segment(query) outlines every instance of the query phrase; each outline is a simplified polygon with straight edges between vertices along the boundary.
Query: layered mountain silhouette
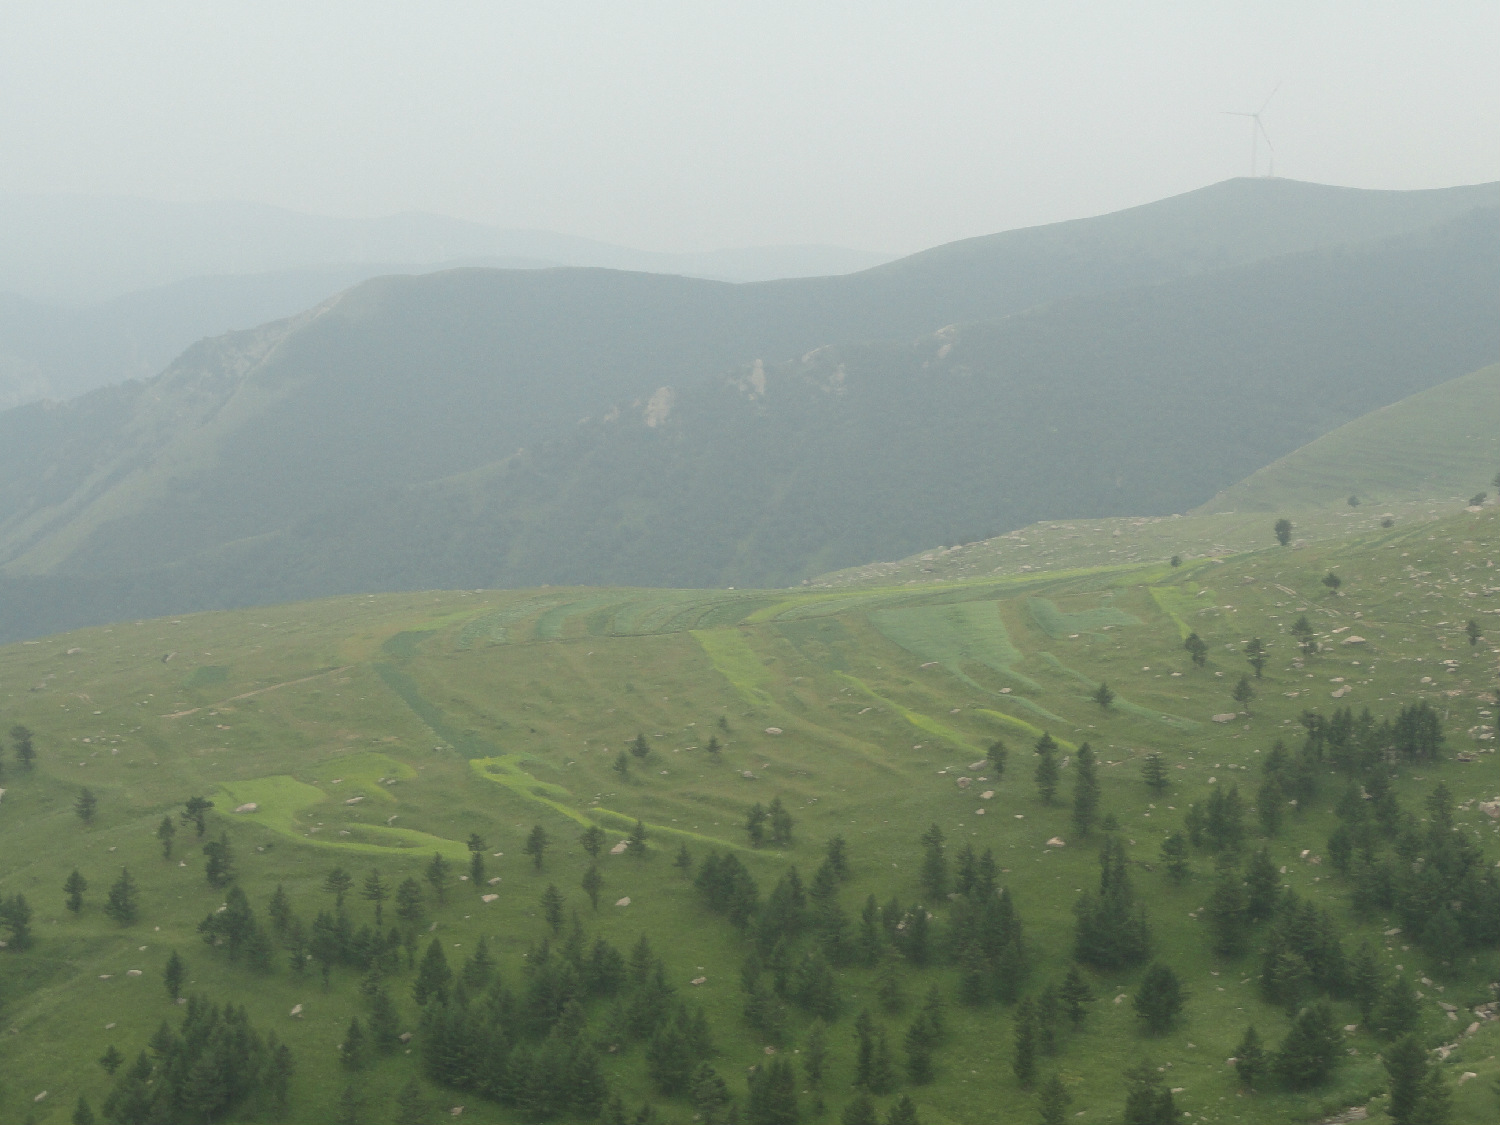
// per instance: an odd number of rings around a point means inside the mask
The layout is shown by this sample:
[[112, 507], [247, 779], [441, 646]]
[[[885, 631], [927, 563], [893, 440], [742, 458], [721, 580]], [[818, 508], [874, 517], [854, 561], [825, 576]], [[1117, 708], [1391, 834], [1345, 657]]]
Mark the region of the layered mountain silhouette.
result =
[[1273, 180], [1237, 180], [1113, 215], [968, 240], [850, 275], [745, 284], [597, 269], [465, 270], [370, 280], [294, 318], [198, 343], [156, 378], [0, 413], [0, 635], [13, 637], [94, 621], [373, 589], [578, 583], [673, 585], [777, 584], [938, 543], [991, 535], [1044, 517], [1181, 512], [1295, 448], [1363, 414], [1495, 360], [1494, 301], [1500, 290], [1500, 185], [1411, 193], [1366, 192]]

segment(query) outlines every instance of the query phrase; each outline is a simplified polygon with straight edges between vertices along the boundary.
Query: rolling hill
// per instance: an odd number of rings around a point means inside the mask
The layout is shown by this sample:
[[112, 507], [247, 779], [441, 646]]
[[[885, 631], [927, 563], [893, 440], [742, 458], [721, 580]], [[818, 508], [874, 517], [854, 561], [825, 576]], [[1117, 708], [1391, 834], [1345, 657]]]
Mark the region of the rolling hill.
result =
[[1420, 499], [1458, 500], [1497, 490], [1492, 483], [1500, 466], [1500, 366], [1491, 366], [1454, 379], [1363, 416], [1328, 433], [1223, 491], [1201, 509], [1205, 512], [1260, 511], [1345, 506], [1350, 496], [1373, 505]]
[[[288, 1120], [390, 1120], [410, 1082], [429, 1122], [462, 1105], [464, 1121], [593, 1120], [570, 1102], [603, 1082], [628, 1121], [645, 1102], [664, 1123], [695, 1113], [678, 1064], [712, 1067], [744, 1120], [759, 1120], [746, 1085], [788, 1063], [802, 1120], [838, 1120], [857, 1094], [860, 1023], [894, 1072], [865, 1076], [883, 1117], [906, 1095], [925, 1125], [1032, 1119], [1041, 1085], [1055, 1074], [1086, 1120], [1118, 1117], [1129, 1070], [1148, 1058], [1181, 1112], [1203, 1122], [1294, 1122], [1360, 1105], [1380, 1116], [1398, 1014], [1464, 1121], [1491, 1114], [1500, 1040], [1492, 984], [1500, 970], [1493, 931], [1428, 927], [1411, 871], [1448, 837], [1471, 865], [1447, 892], [1481, 910], [1497, 850], [1493, 606], [1500, 509], [1170, 567], [1154, 560], [849, 590], [729, 591], [578, 588], [391, 594], [117, 624], [0, 648], [4, 740], [0, 883], [0, 1116], [56, 1125], [182, 1049], [157, 1029], [183, 1020], [166, 984], [171, 954], [185, 961], [183, 993], [232, 1004], [291, 1050]], [[1115, 848], [1148, 928], [1149, 955], [1116, 963], [1076, 962], [1077, 913]], [[1228, 1060], [1253, 1024], [1274, 1060], [1295, 1023], [1325, 998], [1333, 1028], [1327, 1075], [1290, 1089], [1274, 1068], [1247, 1090]], [[1305, 718], [1349, 706], [1386, 720], [1420, 704], [1434, 712], [1447, 742], [1433, 759], [1413, 759], [1364, 729], [1341, 741]], [[989, 870], [1021, 925], [1019, 943], [995, 953], [963, 936]], [[1174, 968], [1186, 997], [1164, 1031], [1148, 1033], [1133, 1004], [1153, 957]], [[758, 886], [757, 907], [741, 925], [725, 916], [715, 880], [727, 856]], [[1060, 787], [1052, 800], [1038, 791], [1032, 746], [1045, 730], [1059, 743]], [[773, 802], [790, 818], [789, 840], [753, 844], [746, 815]], [[1047, 998], [1075, 966], [1090, 996], [1076, 1027]], [[1252, 635], [1268, 642], [1268, 661], [1248, 700], [1231, 700]], [[1395, 827], [1345, 855], [1338, 835], [1369, 828], [1363, 784]], [[1097, 819], [1076, 819], [1085, 741], [1096, 755]], [[1161, 845], [1216, 808], [1176, 876]], [[1271, 917], [1246, 914], [1244, 876], [1270, 869]], [[1353, 977], [1281, 973], [1307, 950], [1325, 968], [1335, 945]], [[1038, 1072], [1029, 1090], [1012, 1066], [1028, 1011]], [[134, 919], [104, 911], [123, 866], [136, 886]], [[253, 1093], [218, 1119], [268, 1121], [272, 1109]], [[416, 912], [364, 894], [413, 881]], [[340, 1058], [353, 1019], [370, 1030], [366, 1053]], [[212, 800], [202, 836], [182, 813], [193, 795]], [[438, 959], [455, 975], [438, 996], [423, 994]], [[1320, 651], [1300, 652], [1292, 628], [1305, 614]], [[1166, 521], [1190, 543], [1212, 516]], [[12, 723], [30, 728], [35, 763], [23, 764]], [[381, 902], [395, 945], [369, 944]], [[1066, 550], [1071, 530], [1036, 528], [1036, 541]], [[847, 865], [815, 876], [837, 836]], [[1268, 778], [1309, 786], [1294, 808]], [[213, 886], [209, 853], [230, 859], [230, 879]], [[579, 845], [589, 825], [605, 833], [597, 860]], [[557, 1081], [558, 1051], [590, 1082]], [[75, 869], [86, 884], [73, 911], [63, 889]], [[1188, 631], [1207, 642], [1201, 667], [1183, 649]], [[1160, 791], [1145, 782], [1151, 753], [1166, 767]], [[16, 941], [16, 895], [27, 900], [26, 941]], [[932, 883], [934, 826], [948, 882]], [[113, 1048], [125, 1063], [112, 1077], [97, 1062]], [[157, 833], [164, 817], [176, 827], [169, 857]], [[487, 1054], [457, 1049], [454, 1025]], [[619, 848], [639, 823], [645, 849]], [[1381, 871], [1397, 890], [1372, 901]], [[930, 1073], [911, 1062], [930, 1043]], [[1433, 836], [1423, 814], [1454, 828]]]

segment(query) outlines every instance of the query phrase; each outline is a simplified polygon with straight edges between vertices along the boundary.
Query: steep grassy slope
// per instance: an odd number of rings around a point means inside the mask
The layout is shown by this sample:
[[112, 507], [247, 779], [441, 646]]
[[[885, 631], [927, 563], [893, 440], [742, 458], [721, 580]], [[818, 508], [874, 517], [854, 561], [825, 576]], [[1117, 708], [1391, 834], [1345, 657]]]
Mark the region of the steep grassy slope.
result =
[[[1449, 741], [1447, 762], [1395, 772], [1401, 802], [1416, 810], [1437, 779], [1453, 789], [1460, 827], [1495, 859], [1497, 827], [1475, 803], [1500, 792], [1493, 742], [1496, 649], [1464, 639], [1465, 619], [1493, 627], [1500, 517], [1488, 510], [1287, 550], [1272, 548], [1173, 569], [1156, 562], [871, 589], [721, 592], [603, 589], [389, 595], [114, 625], [0, 649], [0, 711], [37, 731], [38, 766], [27, 772], [7, 754], [0, 817], [0, 897], [24, 893], [36, 909], [34, 949], [0, 951], [0, 1115], [63, 1122], [80, 1091], [99, 1104], [109, 1083], [93, 1061], [112, 1043], [131, 1057], [171, 1009], [159, 975], [169, 949], [186, 956], [193, 989], [241, 1003], [298, 1051], [293, 1118], [326, 1121], [345, 1082], [334, 1052], [352, 1015], [364, 1013], [355, 970], [335, 969], [330, 990], [283, 967], [256, 976], [202, 943], [193, 928], [224, 899], [204, 882], [200, 845], [186, 828], [171, 862], [161, 860], [153, 828], [193, 792], [215, 797], [210, 832], [230, 834], [242, 885], [259, 913], [279, 883], [305, 919], [331, 904], [320, 883], [331, 866], [418, 878], [433, 849], [463, 861], [469, 832], [485, 837], [493, 903], [462, 882], [430, 916], [454, 966], [485, 935], [508, 985], [524, 987], [526, 952], [547, 933], [538, 898], [554, 882], [590, 930], [626, 950], [644, 932], [663, 956], [677, 994], [705, 1008], [721, 1053], [712, 1061], [742, 1103], [744, 1068], [767, 1060], [765, 1039], [743, 1023], [739, 968], [749, 946], [725, 920], [706, 911], [670, 856], [737, 849], [765, 892], [794, 863], [808, 876], [833, 833], [846, 837], [854, 878], [838, 895], [852, 918], [867, 894], [920, 901], [918, 836], [935, 822], [957, 848], [993, 849], [1025, 924], [1033, 994], [1068, 968], [1074, 898], [1096, 878], [1099, 834], [1078, 838], [1065, 805], [1043, 805], [1031, 783], [1030, 740], [1047, 728], [1071, 755], [1085, 738], [1099, 750], [1104, 810], [1116, 818], [1158, 948], [1190, 990], [1184, 1022], [1162, 1039], [1140, 1036], [1128, 1002], [1141, 970], [1093, 972], [1094, 1013], [1041, 1067], [1059, 1073], [1089, 1120], [1119, 1114], [1122, 1070], [1147, 1054], [1170, 1069], [1180, 1108], [1205, 1121], [1289, 1121], [1366, 1099], [1383, 1085], [1379, 1040], [1360, 1027], [1332, 1081], [1310, 1094], [1241, 1094], [1225, 1061], [1249, 1021], [1275, 1044], [1289, 1017], [1258, 997], [1258, 946], [1229, 960], [1210, 953], [1200, 910], [1211, 892], [1211, 859], [1195, 855], [1196, 877], [1178, 887], [1164, 876], [1157, 847], [1192, 802], [1231, 782], [1253, 794], [1263, 753], [1277, 737], [1297, 745], [1300, 712], [1352, 704], [1386, 716], [1420, 698], [1438, 706]], [[874, 969], [836, 969], [842, 1011], [831, 1028], [826, 1120], [838, 1120], [853, 1070], [852, 1017], [869, 1006], [896, 1047], [930, 984], [946, 998], [950, 1033], [931, 1085], [907, 1085], [927, 1125], [1030, 1118], [1034, 1101], [1009, 1074], [1015, 1007], [958, 1004], [959, 972], [938, 955], [932, 968], [900, 970], [908, 1006], [890, 1014], [876, 1004]], [[1421, 1000], [1424, 1040], [1457, 1044], [1443, 1070], [1480, 1075], [1457, 1090], [1462, 1121], [1490, 1112], [1499, 1025], [1461, 1035], [1500, 970], [1493, 948], [1447, 968], [1429, 960], [1387, 916], [1354, 917], [1346, 882], [1308, 857], [1324, 854], [1339, 785], [1265, 841], [1288, 886], [1332, 910], [1347, 947], [1373, 940], [1388, 968], [1436, 979]], [[577, 887], [588, 861], [574, 841], [583, 823], [599, 823], [618, 840], [638, 817], [649, 827], [648, 856], [607, 855], [597, 915]], [[651, 1094], [640, 1045], [622, 1041], [604, 1069], [630, 1103], [657, 1100], [664, 1122], [688, 1118], [687, 1103]], [[742, 826], [748, 806], [780, 796], [797, 820], [791, 847], [750, 849]], [[1267, 639], [1272, 658], [1248, 713], [1221, 724], [1249, 635]], [[142, 919], [122, 929], [101, 916], [102, 893], [124, 863], [142, 887]], [[420, 1031], [411, 1048], [356, 1078], [378, 1107], [418, 1069]], [[481, 1098], [429, 1089], [430, 1098], [482, 1123], [520, 1120]], [[1140, 782], [1139, 761], [1153, 749], [1167, 757], [1172, 788], [1156, 797]], [[1304, 612], [1316, 623], [1327, 650], [1303, 660], [1286, 631]], [[62, 881], [76, 865], [92, 885], [79, 916], [63, 909]], [[538, 874], [520, 848], [535, 823], [556, 841]], [[611, 764], [639, 730], [653, 750], [622, 779]], [[406, 968], [389, 979], [405, 1026], [418, 1029]], [[82, 829], [70, 806], [83, 785], [100, 797], [96, 824]], [[1180, 644], [1189, 627], [1210, 642], [1207, 667], [1193, 668]], [[1012, 747], [1003, 777], [977, 761], [997, 736]], [[812, 1022], [796, 1012], [782, 1051], [797, 1059]], [[930, 902], [940, 951], [953, 906]], [[1105, 679], [1119, 695], [1107, 712], [1087, 697]], [[589, 1006], [590, 1027], [610, 1042], [603, 1005]], [[1345, 579], [1338, 597], [1318, 581], [1332, 567]], [[350, 897], [356, 922], [368, 921], [369, 904]], [[1339, 1023], [1361, 1022], [1341, 1000]]]
[[1224, 491], [1201, 509], [1205, 512], [1268, 511], [1278, 509], [1345, 506], [1351, 495], [1368, 504], [1385, 505], [1393, 501], [1433, 498], [1460, 499], [1495, 490], [1492, 482], [1500, 465], [1500, 366], [1491, 366], [1447, 382], [1350, 422], [1258, 471]]

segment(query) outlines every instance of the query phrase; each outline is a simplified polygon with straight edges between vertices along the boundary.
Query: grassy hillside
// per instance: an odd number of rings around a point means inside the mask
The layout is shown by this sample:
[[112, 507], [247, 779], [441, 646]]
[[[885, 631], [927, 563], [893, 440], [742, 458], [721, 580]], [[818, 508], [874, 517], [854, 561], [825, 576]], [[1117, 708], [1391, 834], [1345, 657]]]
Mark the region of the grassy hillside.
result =
[[[34, 769], [6, 754], [0, 817], [0, 902], [22, 893], [33, 906], [34, 948], [0, 950], [0, 1116], [62, 1123], [81, 1092], [98, 1108], [111, 1084], [94, 1060], [113, 1044], [130, 1060], [173, 1009], [161, 980], [170, 950], [186, 958], [191, 990], [238, 1003], [297, 1052], [292, 1120], [332, 1120], [343, 1087], [356, 1081], [378, 1122], [425, 1055], [406, 961], [385, 978], [412, 1044], [354, 1074], [340, 1067], [336, 1049], [352, 1016], [368, 1016], [357, 968], [294, 976], [281, 951], [261, 975], [201, 941], [195, 927], [226, 899], [205, 881], [203, 844], [184, 826], [167, 861], [153, 832], [194, 793], [213, 798], [206, 841], [228, 833], [241, 886], [262, 921], [278, 884], [305, 922], [333, 903], [322, 882], [331, 868], [419, 880], [434, 850], [463, 870], [469, 833], [484, 837], [487, 889], [454, 881], [444, 905], [429, 892], [416, 953], [436, 938], [455, 969], [484, 936], [507, 986], [524, 996], [547, 925], [540, 898], [553, 883], [586, 929], [628, 953], [643, 933], [663, 960], [673, 996], [705, 1011], [719, 1053], [710, 1059], [744, 1110], [746, 1067], [804, 1058], [814, 1019], [794, 1003], [779, 1043], [745, 1023], [741, 968], [755, 943], [705, 904], [672, 859], [685, 844], [695, 873], [712, 851], [739, 856], [766, 895], [791, 866], [809, 883], [832, 835], [845, 837], [852, 874], [836, 898], [854, 926], [867, 895], [921, 904], [934, 916], [931, 965], [894, 962], [903, 1003], [884, 1008], [877, 994], [893, 970], [839, 964], [822, 1094], [798, 1077], [803, 1119], [836, 1121], [852, 1094], [855, 1016], [868, 1007], [904, 1066], [903, 1036], [935, 984], [949, 1028], [930, 1084], [899, 1083], [879, 1104], [910, 1094], [926, 1125], [1032, 1119], [1035, 1101], [1010, 1072], [1017, 1005], [960, 1002], [965, 979], [946, 951], [959, 904], [922, 890], [920, 835], [937, 823], [954, 864], [965, 845], [992, 852], [1025, 926], [1026, 994], [1034, 998], [1070, 968], [1074, 900], [1096, 880], [1104, 829], [1079, 836], [1069, 806], [1082, 741], [1097, 749], [1102, 792], [1160, 956], [1188, 988], [1183, 1020], [1163, 1037], [1143, 1036], [1130, 1004], [1144, 968], [1087, 970], [1097, 1000], [1079, 1032], [1059, 1030], [1057, 1053], [1039, 1058], [1042, 1077], [1057, 1073], [1088, 1120], [1119, 1115], [1123, 1070], [1145, 1056], [1166, 1068], [1180, 1109], [1203, 1121], [1295, 1121], [1368, 1099], [1384, 1086], [1380, 1040], [1346, 998], [1334, 1004], [1347, 1049], [1331, 1080], [1306, 1093], [1243, 1093], [1226, 1063], [1249, 1022], [1275, 1047], [1291, 1022], [1257, 987], [1264, 922], [1242, 954], [1214, 955], [1202, 910], [1214, 889], [1214, 857], [1196, 850], [1187, 882], [1169, 880], [1159, 850], [1191, 805], [1230, 783], [1252, 804], [1272, 742], [1301, 746], [1300, 713], [1352, 705], [1387, 718], [1419, 699], [1436, 706], [1448, 743], [1443, 761], [1388, 768], [1401, 806], [1418, 814], [1437, 780], [1453, 791], [1458, 828], [1494, 863], [1500, 829], [1479, 804], [1500, 792], [1493, 743], [1500, 515], [1489, 509], [1172, 566], [1146, 561], [856, 589], [721, 592], [570, 588], [388, 595], [118, 624], [0, 648], [0, 716], [36, 732]], [[1443, 964], [1384, 910], [1355, 914], [1349, 882], [1324, 858], [1345, 779], [1332, 777], [1268, 838], [1251, 811], [1246, 852], [1265, 844], [1287, 887], [1329, 909], [1348, 954], [1364, 939], [1417, 989], [1424, 1044], [1455, 1044], [1443, 1065], [1463, 1121], [1492, 1113], [1498, 1026], [1468, 1009], [1492, 1001], [1500, 954], [1486, 942]], [[609, 1081], [631, 1108], [650, 1099], [663, 1123], [689, 1119], [688, 1101], [653, 1092], [641, 1043], [621, 1032], [604, 1000], [583, 1011]], [[643, 821], [649, 852], [604, 855], [598, 911], [579, 888], [589, 860], [575, 841], [587, 823], [607, 829], [606, 849]], [[1068, 756], [1056, 805], [1038, 798], [1029, 744], [1046, 729]], [[750, 847], [746, 810], [776, 797], [796, 821], [790, 845]], [[141, 888], [140, 920], [122, 927], [102, 915], [104, 891], [127, 863]], [[463, 1104], [465, 1121], [518, 1122], [518, 1110], [426, 1084], [434, 1111]], [[1246, 665], [1241, 643], [1260, 635], [1271, 656], [1247, 710], [1229, 700]], [[1287, 631], [1305, 613], [1325, 650], [1303, 658]], [[1147, 753], [1163, 754], [1171, 786], [1158, 796], [1141, 781]], [[65, 910], [62, 883], [75, 866], [90, 882], [79, 914]], [[535, 824], [554, 841], [537, 872], [522, 848]], [[1061, 560], [1073, 529], [1038, 528], [1029, 533]], [[651, 749], [622, 776], [613, 764], [639, 731]], [[1208, 642], [1206, 666], [1194, 667], [1181, 644], [1190, 630]], [[981, 759], [997, 737], [1011, 748], [1003, 775]], [[84, 786], [99, 798], [91, 827], [73, 813]], [[347, 908], [356, 925], [370, 921], [371, 905], [353, 892]], [[1463, 632], [1468, 618], [1496, 636], [1472, 647]], [[1106, 680], [1117, 695], [1107, 710], [1089, 697]], [[1335, 596], [1320, 581], [1331, 569], [1344, 579]]]
[[1426, 498], [1466, 499], [1481, 491], [1494, 493], [1493, 480], [1500, 465], [1500, 366], [1491, 366], [1450, 381], [1373, 412], [1328, 433], [1220, 493], [1201, 510], [1205, 512], [1260, 511], [1345, 506], [1351, 495], [1372, 506]]

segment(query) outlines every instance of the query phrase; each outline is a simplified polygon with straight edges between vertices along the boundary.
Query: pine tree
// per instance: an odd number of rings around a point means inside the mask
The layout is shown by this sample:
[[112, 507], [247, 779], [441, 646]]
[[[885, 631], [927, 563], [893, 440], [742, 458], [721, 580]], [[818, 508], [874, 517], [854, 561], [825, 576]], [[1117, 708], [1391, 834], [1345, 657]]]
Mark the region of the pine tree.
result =
[[1045, 731], [1036, 744], [1035, 751], [1038, 760], [1035, 770], [1035, 784], [1044, 804], [1052, 804], [1055, 796], [1059, 778], [1059, 768], [1056, 758], [1057, 743]]
[[340, 1096], [335, 1120], [338, 1125], [363, 1125], [364, 1120], [363, 1111], [364, 1105], [359, 1086], [350, 1084], [345, 1086]]
[[1108, 687], [1107, 682], [1101, 681], [1099, 685], [1091, 695], [1091, 699], [1104, 710], [1109, 710], [1116, 696], [1113, 690]]
[[470, 880], [476, 888], [484, 882], [485, 874], [484, 851], [487, 846], [485, 840], [477, 833], [470, 833], [466, 841], [466, 847], [470, 854]]
[[1320, 582], [1332, 593], [1337, 593], [1343, 583], [1338, 575], [1330, 570]]
[[413, 997], [418, 1005], [425, 1005], [431, 1000], [445, 1003], [452, 978], [452, 973], [438, 938], [433, 938], [420, 965], [413, 987]]
[[1100, 793], [1094, 754], [1088, 742], [1084, 742], [1077, 751], [1074, 784], [1072, 820], [1080, 836], [1087, 836], [1091, 831], [1097, 816]]
[[626, 751], [620, 751], [617, 755], [615, 760], [611, 768], [623, 778], [621, 779], [628, 780], [630, 775], [630, 761]]
[[1142, 777], [1148, 787], [1158, 795], [1165, 792], [1169, 784], [1169, 778], [1166, 766], [1159, 753], [1153, 752], [1145, 758], [1142, 768]]
[[181, 989], [186, 977], [186, 966], [179, 954], [174, 950], [169, 956], [163, 971], [163, 984], [169, 996], [174, 1000], [178, 999], [181, 994]]
[[447, 890], [450, 874], [448, 862], [440, 853], [435, 851], [431, 860], [426, 867], [425, 874], [427, 881], [432, 887], [440, 904], [445, 903]]
[[716, 735], [712, 735], [705, 747], [712, 760], [716, 761], [723, 748]]
[[628, 854], [638, 859], [644, 858], [647, 853], [647, 843], [648, 833], [643, 820], [637, 819], [628, 838]]
[[413, 927], [421, 923], [425, 914], [421, 886], [414, 878], [408, 877], [398, 886], [394, 897], [395, 903], [395, 911], [397, 918]]
[[1059, 995], [1067, 1015], [1074, 1028], [1081, 1028], [1088, 1013], [1087, 1005], [1095, 1001], [1096, 997], [1089, 985], [1085, 976], [1077, 965], [1071, 965], [1059, 991]]
[[1148, 968], [1133, 999], [1133, 1006], [1148, 1034], [1161, 1035], [1168, 1031], [1182, 1010], [1185, 998], [1180, 980], [1170, 967], [1158, 962]]
[[1265, 644], [1258, 636], [1245, 643], [1245, 653], [1257, 680], [1261, 679], [1263, 675], [1263, 670], [1267, 660]]
[[690, 877], [692, 872], [693, 864], [692, 855], [684, 841], [680, 846], [673, 862], [674, 866], [685, 876]]
[[97, 1061], [107, 1075], [113, 1076], [124, 1061], [123, 1057], [114, 1045], [110, 1045], [102, 1056]]
[[933, 1079], [933, 1053], [935, 1045], [935, 1037], [925, 1014], [919, 1014], [912, 1022], [904, 1036], [903, 1045], [907, 1055], [907, 1071], [909, 1079], [914, 1085], [925, 1085]]
[[602, 885], [602, 879], [597, 864], [591, 864], [582, 877], [581, 884], [591, 903], [591, 908], [597, 911], [599, 891]]
[[75, 799], [74, 810], [79, 819], [87, 826], [92, 826], [96, 817], [97, 807], [97, 799], [90, 789], [84, 787]]
[[809, 1033], [802, 1051], [801, 1061], [809, 1086], [814, 1089], [821, 1088], [828, 1056], [826, 1025], [820, 1020], [815, 1023]]
[[1224, 957], [1232, 957], [1244, 951], [1247, 939], [1246, 927], [1248, 912], [1246, 891], [1238, 870], [1225, 863], [1220, 868], [1212, 893], [1205, 909], [1212, 938], [1213, 952]]
[[1283, 518], [1276, 520], [1273, 530], [1276, 540], [1280, 546], [1285, 547], [1289, 544], [1293, 527], [1290, 520]]
[[554, 936], [560, 936], [562, 926], [564, 901], [555, 884], [549, 884], [540, 899], [544, 917]]
[[1276, 1054], [1275, 1068], [1282, 1081], [1291, 1089], [1303, 1089], [1320, 1084], [1326, 1080], [1343, 1055], [1342, 1035], [1330, 1005], [1324, 1000], [1301, 1009]]
[[771, 828], [771, 838], [773, 845], [785, 847], [791, 845], [794, 823], [793, 818], [778, 795], [772, 799], [767, 811], [769, 816]]
[[1478, 642], [1483, 636], [1483, 632], [1476, 619], [1471, 618], [1466, 622], [1465, 633], [1468, 638], [1471, 647], [1476, 646]]
[[22, 767], [28, 770], [33, 768], [36, 757], [33, 734], [25, 725], [16, 724], [10, 730], [10, 735], [14, 744], [14, 750], [18, 761]]
[[840, 1125], [880, 1125], [875, 1105], [868, 1095], [864, 1093], [858, 1093], [851, 1102], [847, 1104], [840, 1117]]
[[1383, 1064], [1389, 1079], [1389, 1096], [1388, 1113], [1395, 1125], [1426, 1125], [1419, 1115], [1428, 1068], [1427, 1053], [1413, 1036], [1406, 1036], [1383, 1052]]
[[1248, 705], [1254, 697], [1255, 693], [1248, 676], [1242, 675], [1232, 692], [1232, 698], [1242, 711], [1248, 712]]
[[1297, 642], [1301, 651], [1305, 655], [1312, 655], [1318, 651], [1318, 643], [1315, 638], [1315, 630], [1304, 613], [1293, 624], [1289, 630]]
[[765, 841], [765, 823], [768, 818], [768, 814], [761, 802], [756, 802], [747, 813], [746, 820], [746, 829], [751, 845], [758, 848]]
[[1245, 877], [1245, 915], [1248, 922], [1261, 921], [1271, 916], [1281, 891], [1280, 875], [1266, 848], [1262, 847], [1253, 853], [1247, 865]]
[[361, 892], [361, 896], [374, 905], [374, 925], [378, 929], [383, 925], [383, 903], [389, 895], [389, 888], [382, 878], [378, 869], [371, 869], [364, 882]]
[[630, 751], [637, 759], [642, 760], [646, 759], [652, 751], [643, 733], [638, 733], [636, 737], [630, 745]]
[[1188, 860], [1189, 851], [1187, 841], [1181, 833], [1175, 832], [1169, 834], [1164, 840], [1160, 851], [1169, 877], [1175, 883], [1183, 883], [1192, 872]]
[[71, 1119], [72, 1125], [96, 1125], [97, 1120], [90, 1104], [85, 1096], [80, 1095], [75, 1106]]
[[920, 841], [923, 847], [923, 858], [920, 871], [920, 881], [924, 890], [935, 899], [941, 898], [948, 891], [948, 869], [945, 851], [945, 839], [940, 827], [934, 822], [922, 836]]
[[589, 825], [580, 836], [580, 842], [583, 849], [589, 856], [591, 860], [597, 861], [606, 838], [603, 830], [598, 825]]
[[987, 758], [991, 772], [995, 775], [997, 781], [1003, 777], [1007, 763], [1008, 751], [1002, 740], [997, 739], [990, 744], [987, 751]]
[[221, 888], [227, 885], [235, 878], [233, 850], [226, 833], [221, 833], [220, 838], [204, 843], [203, 850], [205, 857], [205, 878], [211, 887]]
[[176, 826], [171, 816], [169, 815], [163, 817], [156, 829], [156, 836], [161, 845], [163, 858], [169, 860], [172, 854], [176, 831]]
[[1207, 645], [1196, 632], [1190, 632], [1184, 643], [1184, 648], [1189, 654], [1193, 664], [1200, 667], [1206, 665], [1208, 649]]
[[136, 886], [127, 869], [122, 867], [121, 875], [110, 888], [104, 908], [105, 915], [122, 926], [136, 922], [138, 914], [137, 892]]
[[357, 1017], [351, 1019], [339, 1049], [340, 1060], [347, 1069], [356, 1070], [361, 1069], [365, 1064], [367, 1056], [364, 1031]]
[[88, 887], [87, 881], [75, 867], [63, 885], [66, 896], [66, 907], [75, 914], [80, 913], [83, 902], [83, 895]]
[[915, 1106], [909, 1096], [903, 1094], [892, 1106], [886, 1118], [885, 1125], [921, 1125]]
[[723, 1120], [723, 1113], [733, 1101], [726, 1082], [708, 1062], [699, 1063], [692, 1076], [689, 1089], [691, 1101], [697, 1120], [706, 1125], [719, 1125]]
[[402, 1088], [397, 1097], [397, 1108], [393, 1125], [428, 1125], [428, 1107], [418, 1082], [414, 1079], [407, 1082]]
[[1064, 1125], [1067, 1119], [1066, 1111], [1072, 1100], [1060, 1076], [1055, 1073], [1042, 1087], [1038, 1095], [1039, 1125]]
[[1254, 1090], [1266, 1072], [1267, 1060], [1260, 1036], [1252, 1024], [1246, 1030], [1239, 1044], [1235, 1049], [1234, 1064], [1241, 1082], [1248, 1088]]
[[204, 835], [206, 830], [206, 813], [215, 806], [212, 801], [200, 796], [192, 796], [185, 803], [181, 819], [184, 825], [191, 823], [195, 826], [197, 837], [201, 839]]
[[1012, 1068], [1018, 1083], [1024, 1089], [1030, 1089], [1036, 1077], [1036, 1056], [1037, 1050], [1035, 1005], [1031, 997], [1025, 997], [1017, 1008], [1014, 1027], [1014, 1051]]
[[1415, 1032], [1420, 1022], [1421, 1011], [1414, 989], [1404, 974], [1400, 974], [1390, 981], [1375, 1009], [1374, 1022], [1378, 1031], [1386, 1038], [1397, 1038]]
[[1177, 1125], [1177, 1116], [1173, 1096], [1165, 1084], [1157, 1067], [1146, 1059], [1126, 1072], [1126, 1096], [1122, 1125]]

